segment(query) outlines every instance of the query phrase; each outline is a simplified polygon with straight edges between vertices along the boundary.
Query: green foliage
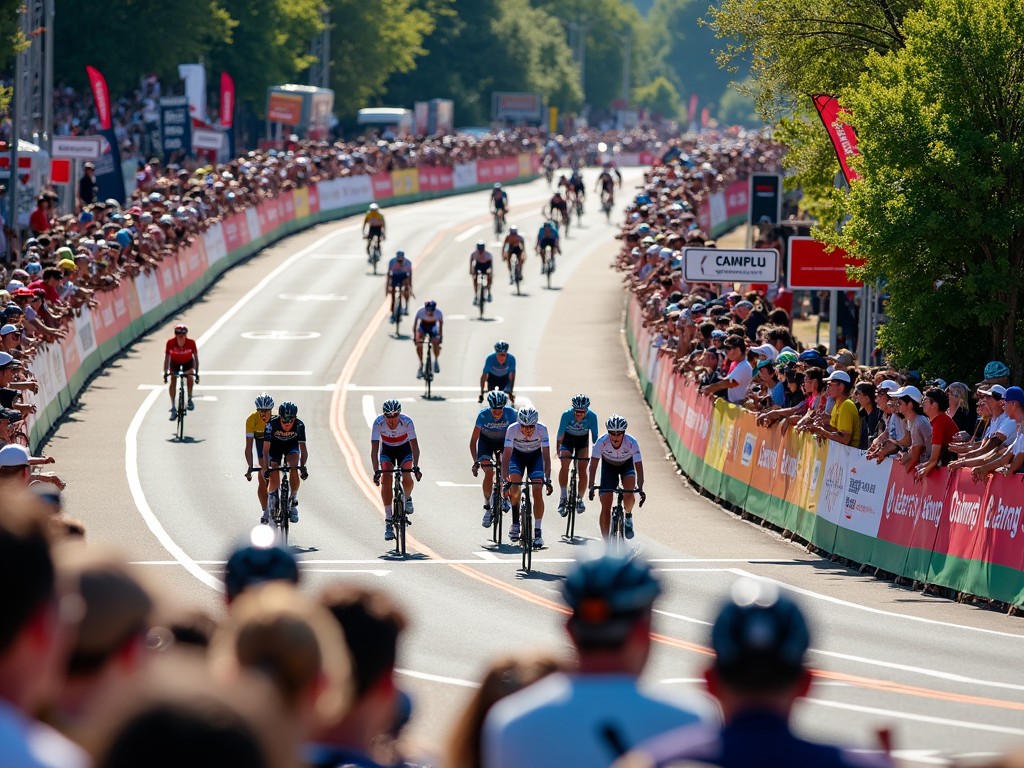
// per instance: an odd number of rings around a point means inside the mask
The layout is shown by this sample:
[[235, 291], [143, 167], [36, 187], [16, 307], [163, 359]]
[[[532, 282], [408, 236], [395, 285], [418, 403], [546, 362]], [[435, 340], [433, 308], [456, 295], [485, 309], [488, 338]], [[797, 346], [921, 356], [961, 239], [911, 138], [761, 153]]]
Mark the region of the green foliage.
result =
[[679, 96], [673, 84], [665, 76], [659, 76], [647, 84], [633, 90], [633, 100], [637, 106], [668, 119], [679, 119], [681, 115]]
[[733, 88], [727, 88], [720, 99], [717, 112], [719, 121], [726, 126], [733, 125], [741, 125], [751, 127], [760, 125], [761, 121], [757, 116], [755, 100], [746, 92]]
[[0, 71], [7, 72], [13, 72], [14, 56], [20, 44], [21, 37], [19, 29], [19, 9], [22, 4], [22, 0], [0, 0]]
[[1019, 377], [1024, 370], [1024, 358], [1018, 340], [1023, 329], [1021, 300], [1024, 287], [1024, 68], [1024, 0], [924, 0], [921, 9], [906, 16], [901, 30], [907, 45], [887, 55], [870, 53], [857, 84], [841, 92], [841, 101], [852, 111], [862, 153], [857, 166], [864, 179], [854, 183], [849, 195], [835, 195], [842, 210], [852, 216], [841, 237], [831, 232], [831, 241], [854, 249], [868, 260], [865, 276], [885, 279], [892, 297], [881, 339], [897, 363], [973, 382], [988, 359], [1005, 359]]

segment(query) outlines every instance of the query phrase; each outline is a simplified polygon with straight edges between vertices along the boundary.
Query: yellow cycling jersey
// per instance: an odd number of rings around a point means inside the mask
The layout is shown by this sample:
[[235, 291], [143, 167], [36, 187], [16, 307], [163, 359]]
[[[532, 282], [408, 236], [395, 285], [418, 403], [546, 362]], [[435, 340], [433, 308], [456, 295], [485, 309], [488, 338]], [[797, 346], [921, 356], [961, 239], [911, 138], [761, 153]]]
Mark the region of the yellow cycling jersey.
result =
[[246, 437], [254, 437], [255, 439], [262, 440], [266, 425], [258, 411], [253, 411], [246, 420], [245, 431], [246, 429]]
[[380, 226], [384, 224], [384, 216], [378, 211], [368, 211], [365, 216], [364, 220], [364, 224], [368, 224], [372, 226]]

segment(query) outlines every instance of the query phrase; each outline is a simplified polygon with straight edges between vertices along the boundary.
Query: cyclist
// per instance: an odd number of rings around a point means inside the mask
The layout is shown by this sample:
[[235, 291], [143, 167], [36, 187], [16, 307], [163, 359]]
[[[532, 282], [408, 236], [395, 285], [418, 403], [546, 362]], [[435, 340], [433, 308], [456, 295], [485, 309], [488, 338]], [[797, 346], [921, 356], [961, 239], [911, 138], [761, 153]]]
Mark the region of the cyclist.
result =
[[[487, 394], [487, 407], [479, 412], [471, 437], [470, 446], [471, 454], [474, 458], [473, 475], [477, 477], [479, 468], [483, 467], [484, 475], [483, 486], [484, 504], [483, 527], [490, 527], [492, 523], [492, 511], [490, 503], [493, 487], [494, 475], [493, 456], [496, 451], [503, 451], [505, 435], [508, 427], [517, 420], [516, 410], [508, 406], [508, 397], [502, 390], [494, 389]], [[503, 501], [505, 512], [511, 507], [506, 497]]]
[[567, 197], [571, 190], [571, 185], [568, 177], [564, 173], [560, 173], [556, 188], [556, 195], [558, 195], [560, 191], [564, 189]]
[[268, 523], [277, 504], [281, 473], [269, 471], [280, 466], [284, 460], [289, 467], [291, 494], [289, 502], [289, 518], [292, 523], [298, 523], [298, 500], [297, 495], [301, 481], [307, 478], [306, 464], [308, 459], [305, 430], [303, 422], [297, 419], [297, 406], [288, 400], [280, 404], [277, 417], [272, 418], [267, 424], [264, 432], [263, 453], [261, 464], [262, 475], [268, 482], [268, 498], [265, 517], [261, 522]]
[[559, 424], [556, 442], [559, 447], [559, 455], [561, 463], [558, 479], [560, 491], [559, 514], [564, 517], [568, 514], [569, 510], [566, 506], [570, 461], [574, 459], [584, 462], [582, 468], [578, 467], [577, 480], [577, 497], [576, 512], [581, 515], [585, 510], [583, 497], [587, 487], [586, 468], [591, 437], [596, 442], [598, 438], [598, 417], [590, 408], [590, 398], [584, 394], [578, 394], [572, 398], [570, 408], [563, 412]]
[[556, 212], [560, 217], [561, 222], [568, 222], [568, 204], [565, 196], [564, 198], [560, 191], [556, 190], [548, 205], [550, 216], [552, 220], [556, 219]]
[[501, 183], [494, 183], [490, 199], [490, 211], [497, 215], [499, 211], [504, 216], [508, 208], [508, 199], [507, 194], [502, 188]]
[[613, 170], [618, 179], [618, 184], [621, 189], [622, 179], [621, 173], [610, 164], [606, 164], [597, 180], [595, 191], [600, 190], [601, 194], [602, 203], [610, 207], [614, 205], [614, 197], [615, 181], [612, 175]]
[[[194, 405], [192, 397], [194, 380], [198, 380], [199, 366], [197, 346], [194, 340], [188, 338], [188, 327], [180, 323], [174, 327], [174, 336], [167, 341], [165, 348], [165, 358], [163, 366], [163, 372], [164, 382], [168, 381], [172, 368], [175, 372], [180, 368], [184, 369], [187, 379], [187, 410], [194, 410]], [[169, 388], [169, 394], [171, 402], [170, 420], [178, 419], [175, 396], [176, 392], [177, 378], [171, 381]]]
[[[401, 403], [394, 399], [389, 399], [382, 404], [382, 415], [377, 417], [372, 426], [371, 435], [371, 462], [374, 472], [374, 483], [381, 487], [381, 497], [385, 511], [385, 541], [394, 540], [392, 504], [393, 498], [393, 482], [381, 482], [382, 470], [401, 469], [414, 471], [416, 480], [421, 480], [421, 475], [418, 466], [420, 452], [413, 419], [401, 413]], [[402, 483], [405, 495], [405, 513], [408, 518], [415, 511], [412, 496], [414, 484], [409, 472], [403, 472]]]
[[580, 170], [575, 168], [569, 180], [570, 192], [570, 196], [573, 201], [582, 205], [585, 198], [585, 185]]
[[385, 220], [383, 215], [379, 209], [379, 205], [375, 203], [371, 203], [367, 212], [364, 218], [363, 227], [363, 235], [367, 242], [366, 250], [367, 248], [368, 261], [372, 261], [371, 252], [375, 238], [378, 248], [385, 237]]
[[480, 394], [478, 401], [482, 404], [485, 392], [495, 389], [503, 390], [509, 397], [510, 401], [514, 404], [515, 400], [513, 392], [515, 381], [516, 362], [514, 356], [508, 353], [509, 345], [506, 340], [500, 340], [494, 344], [494, 353], [490, 354], [485, 360], [480, 381]]
[[[536, 249], [541, 258], [542, 274], [548, 271], [554, 272], [555, 267], [555, 258], [556, 254], [560, 253], [559, 238], [559, 232], [557, 224], [552, 220], [547, 220], [538, 231], [536, 245]], [[544, 251], [550, 247], [551, 251], [550, 257], [545, 260]]]
[[[516, 423], [509, 426], [505, 434], [502, 464], [502, 474], [509, 483], [520, 483], [525, 473], [531, 480], [542, 480], [548, 496], [553, 492], [550, 476], [551, 463], [548, 432], [546, 426], [538, 422], [539, 416], [537, 410], [531, 407], [519, 410]], [[532, 488], [534, 515], [534, 548], [544, 547], [542, 536], [542, 520], [544, 512], [543, 496], [540, 483], [536, 483]], [[513, 522], [509, 529], [509, 536], [512, 541], [517, 541], [522, 533], [518, 513], [519, 497], [522, 486], [510, 484], [509, 495], [513, 516]]]
[[275, 403], [273, 398], [267, 393], [262, 393], [255, 400], [255, 410], [247, 417], [245, 425], [245, 448], [244, 453], [247, 468], [246, 479], [251, 482], [253, 470], [257, 470], [258, 487], [257, 491], [262, 516], [267, 508], [268, 482], [255, 464], [253, 450], [255, 446], [256, 461], [259, 462], [263, 453], [263, 446], [266, 427], [272, 417]]
[[491, 291], [493, 276], [493, 256], [490, 252], [486, 250], [486, 244], [482, 241], [478, 241], [474, 250], [470, 255], [469, 273], [473, 282], [474, 297], [473, 304], [477, 306], [478, 300], [476, 293], [476, 285], [477, 275], [484, 274], [487, 276], [487, 302], [492, 301]]
[[[599, 490], [601, 503], [600, 526], [603, 537], [608, 538], [610, 527], [610, 515], [614, 491], [619, 485], [626, 490], [637, 490], [643, 499], [643, 486], [644, 476], [641, 456], [637, 441], [631, 436], [626, 434], [627, 420], [614, 413], [606, 422], [607, 433], [595, 443], [589, 470], [589, 499], [593, 500], [595, 490]], [[625, 537], [631, 539], [634, 535], [632, 513], [637, 493], [624, 494], [625, 514], [623, 524]], [[600, 485], [595, 485], [595, 476], [599, 463], [601, 467]]]
[[434, 373], [440, 373], [438, 360], [443, 336], [443, 314], [437, 307], [437, 302], [433, 300], [428, 300], [421, 309], [417, 311], [413, 323], [415, 329], [414, 338], [419, 364], [417, 378], [423, 378], [424, 374], [423, 365], [423, 355], [422, 342], [425, 337], [431, 337], [434, 355]]
[[403, 309], [403, 314], [408, 314], [408, 304], [412, 288], [412, 263], [406, 259], [404, 250], [397, 250], [395, 256], [389, 263], [385, 291], [391, 295], [390, 313], [394, 313], [395, 289], [400, 289], [405, 302]]
[[525, 262], [525, 240], [518, 232], [517, 226], [511, 225], [507, 236], [502, 247], [502, 253], [505, 263], [509, 270], [509, 285], [513, 284], [514, 280], [511, 263], [511, 258], [514, 253], [518, 257], [521, 271]]

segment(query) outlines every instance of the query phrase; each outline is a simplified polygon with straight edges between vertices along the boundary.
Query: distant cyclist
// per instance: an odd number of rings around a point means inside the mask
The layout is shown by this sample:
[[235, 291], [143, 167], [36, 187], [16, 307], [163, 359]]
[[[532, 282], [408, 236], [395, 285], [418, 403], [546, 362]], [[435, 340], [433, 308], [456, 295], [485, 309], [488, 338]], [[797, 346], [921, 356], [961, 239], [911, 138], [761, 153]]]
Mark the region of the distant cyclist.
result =
[[[180, 323], [175, 326], [174, 335], [165, 345], [165, 358], [163, 366], [164, 377], [165, 383], [172, 373], [182, 368], [186, 374], [187, 394], [187, 410], [194, 410], [194, 405], [192, 397], [194, 379], [198, 379], [199, 367], [197, 346], [194, 340], [188, 338], [188, 327]], [[170, 383], [169, 392], [171, 403], [171, 420], [177, 419], [176, 396], [177, 379], [173, 378]]]
[[561, 192], [556, 190], [549, 202], [548, 206], [550, 215], [552, 219], [559, 219], [563, 222], [568, 222], [568, 205], [566, 197], [562, 196]]
[[487, 300], [489, 303], [492, 299], [491, 292], [493, 277], [493, 256], [490, 252], [486, 250], [486, 244], [482, 241], [478, 241], [474, 250], [470, 255], [469, 273], [473, 282], [474, 297], [473, 302], [475, 306], [478, 302], [478, 297], [476, 294], [476, 285], [477, 275], [482, 274], [486, 275], [487, 279]]
[[550, 478], [551, 463], [548, 431], [545, 425], [540, 423], [538, 412], [533, 408], [524, 408], [517, 413], [517, 421], [508, 428], [505, 434], [501, 473], [510, 484], [509, 497], [513, 515], [513, 523], [508, 530], [511, 541], [519, 540], [521, 533], [521, 526], [518, 517], [519, 498], [522, 487], [514, 484], [522, 481], [524, 475], [537, 482], [532, 487], [534, 526], [533, 546], [541, 549], [544, 545], [542, 537], [542, 522], [544, 507], [542, 484], [549, 496], [553, 491]]
[[[601, 504], [600, 527], [603, 537], [609, 537], [611, 508], [615, 489], [619, 487], [628, 490], [636, 490], [642, 495], [644, 476], [641, 456], [637, 441], [625, 432], [628, 426], [627, 420], [615, 413], [606, 422], [607, 433], [595, 443], [589, 469], [590, 497], [592, 501], [596, 489], [600, 493]], [[626, 493], [623, 500], [625, 510], [623, 531], [626, 538], [633, 538], [634, 532], [632, 512], [635, 502], [636, 493]], [[601, 468], [600, 484], [595, 486], [595, 480], [598, 464]]]
[[595, 191], [600, 190], [602, 202], [610, 207], [614, 205], [614, 198], [615, 180], [612, 175], [613, 170], [618, 179], [618, 185], [621, 189], [622, 179], [621, 173], [610, 164], [606, 164], [598, 178]]
[[518, 232], [517, 226], [511, 225], [507, 236], [502, 247], [502, 253], [505, 263], [509, 270], [509, 280], [510, 286], [514, 281], [514, 276], [512, 272], [511, 261], [512, 254], [516, 254], [519, 260], [520, 270], [522, 270], [525, 260], [525, 240]]
[[437, 307], [437, 301], [427, 300], [422, 308], [418, 310], [414, 318], [414, 340], [419, 361], [417, 378], [423, 378], [424, 373], [423, 364], [423, 353], [422, 342], [425, 337], [432, 340], [434, 362], [433, 367], [435, 374], [440, 372], [438, 360], [443, 336], [443, 314]]
[[[371, 428], [371, 463], [374, 473], [374, 483], [381, 487], [381, 497], [385, 511], [385, 541], [394, 540], [392, 501], [393, 503], [393, 483], [391, 479], [381, 482], [382, 469], [389, 470], [399, 468], [406, 470], [415, 470], [415, 480], [422, 479], [418, 467], [420, 453], [413, 420], [401, 412], [401, 405], [397, 400], [389, 399], [382, 404], [382, 415], [377, 417]], [[414, 486], [413, 473], [402, 472], [402, 481], [405, 497], [405, 515], [412, 515], [414, 511], [412, 495]]]
[[258, 487], [257, 491], [262, 516], [267, 508], [268, 481], [259, 470], [259, 463], [262, 459], [264, 438], [267, 425], [272, 418], [275, 401], [268, 393], [262, 393], [255, 400], [255, 410], [247, 417], [245, 425], [245, 447], [244, 454], [247, 468], [246, 479], [251, 482], [253, 470], [257, 471]]
[[375, 239], [378, 247], [385, 238], [385, 220], [383, 215], [379, 209], [379, 205], [375, 203], [371, 203], [367, 212], [364, 218], [363, 227], [363, 235], [367, 242], [367, 250], [368, 260], [372, 260], [370, 256]]
[[582, 466], [577, 465], [577, 494], [576, 513], [581, 514], [586, 510], [583, 500], [587, 487], [587, 460], [589, 456], [590, 440], [598, 441], [598, 419], [596, 414], [590, 409], [590, 398], [582, 393], [572, 397], [570, 408], [563, 412], [560, 420], [556, 441], [558, 446], [561, 465], [558, 478], [560, 493], [558, 512], [563, 517], [568, 514], [567, 501], [567, 489], [569, 478], [570, 461], [574, 458], [582, 461]]
[[494, 353], [490, 354], [485, 360], [480, 381], [480, 395], [477, 402], [483, 403], [484, 393], [494, 389], [498, 389], [506, 393], [514, 405], [515, 399], [513, 391], [515, 382], [516, 370], [516, 364], [515, 357], [508, 353], [509, 345], [506, 340], [500, 340], [494, 344]]
[[575, 168], [569, 180], [570, 194], [572, 199], [581, 204], [584, 202], [586, 192], [582, 174], [578, 168]]
[[390, 313], [394, 313], [394, 289], [399, 289], [404, 299], [403, 314], [408, 314], [408, 304], [412, 288], [412, 264], [405, 256], [404, 250], [398, 250], [395, 256], [389, 263], [385, 288], [386, 293], [391, 295]]
[[[482, 527], [490, 527], [492, 522], [491, 500], [494, 478], [493, 454], [503, 452], [505, 435], [509, 426], [516, 422], [517, 416], [515, 409], [508, 406], [508, 396], [502, 391], [495, 389], [487, 394], [487, 406], [478, 413], [470, 441], [471, 454], [474, 458], [473, 473], [476, 477], [480, 467], [484, 470], [484, 478], [482, 488], [484, 497]], [[509, 501], [504, 498], [505, 511], [509, 509]]]
[[502, 188], [501, 183], [494, 183], [490, 198], [490, 212], [497, 213], [500, 211], [503, 215], [506, 214], [508, 207], [508, 199], [507, 194]]
[[[542, 274], [545, 273], [545, 269], [552, 272], [555, 270], [555, 258], [556, 254], [560, 253], [558, 225], [553, 221], [549, 220], [542, 225], [538, 231], [536, 245], [537, 253], [541, 256]], [[552, 249], [549, 259], [545, 263], [544, 252], [548, 248]]]
[[269, 471], [286, 463], [289, 467], [291, 494], [289, 502], [289, 518], [292, 523], [298, 523], [298, 491], [302, 480], [306, 479], [308, 475], [306, 465], [308, 458], [305, 429], [302, 421], [297, 419], [298, 406], [286, 400], [279, 405], [278, 416], [272, 418], [267, 424], [264, 433], [263, 456], [261, 467], [264, 479], [268, 480], [268, 498], [264, 523], [268, 522], [277, 505], [280, 482], [280, 473]]

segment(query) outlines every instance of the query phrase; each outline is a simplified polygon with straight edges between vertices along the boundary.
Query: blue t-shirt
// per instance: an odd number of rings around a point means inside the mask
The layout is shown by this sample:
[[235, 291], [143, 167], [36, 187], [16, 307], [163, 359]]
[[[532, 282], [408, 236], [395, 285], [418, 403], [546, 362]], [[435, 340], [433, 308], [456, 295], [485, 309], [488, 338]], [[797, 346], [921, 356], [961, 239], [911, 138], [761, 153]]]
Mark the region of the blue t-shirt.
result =
[[573, 408], [569, 408], [561, 415], [557, 435], [567, 434], [577, 436], [582, 436], [590, 432], [593, 441], [598, 440], [598, 421], [597, 416], [592, 410], [588, 409], [586, 415], [582, 421], [576, 421]]
[[772, 387], [770, 394], [771, 394], [772, 401], [775, 405], [784, 407], [786, 403], [786, 384], [785, 380], [781, 380], [776, 385]]
[[486, 358], [483, 369], [483, 374], [489, 374], [496, 377], [505, 377], [516, 371], [515, 357], [511, 354], [506, 354], [505, 365], [499, 363], [496, 353], [492, 353]]
[[478, 415], [475, 426], [480, 429], [481, 436], [494, 440], [503, 440], [508, 426], [517, 421], [517, 413], [515, 409], [509, 406], [504, 406], [500, 419], [495, 419], [490, 408], [483, 408]]

